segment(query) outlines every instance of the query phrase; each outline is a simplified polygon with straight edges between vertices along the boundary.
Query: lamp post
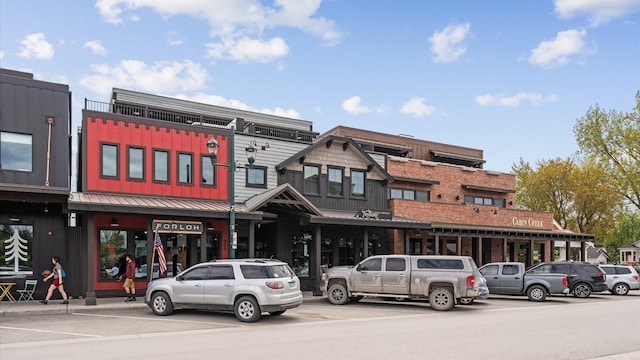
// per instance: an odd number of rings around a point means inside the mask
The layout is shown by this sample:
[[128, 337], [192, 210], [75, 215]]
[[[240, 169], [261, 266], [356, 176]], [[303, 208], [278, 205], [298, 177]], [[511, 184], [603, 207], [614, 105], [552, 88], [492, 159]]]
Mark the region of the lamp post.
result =
[[[235, 172], [239, 169], [246, 168], [235, 162], [234, 134], [235, 136], [235, 118], [230, 124], [229, 147], [229, 160], [228, 164], [220, 164], [216, 163], [217, 155], [219, 148], [218, 142], [212, 137], [207, 143], [207, 149], [213, 167], [218, 166], [224, 166], [229, 168], [229, 173], [228, 177], [229, 181], [228, 189], [228, 193], [230, 205], [229, 218], [229, 235], [230, 239], [229, 254], [230, 259], [235, 259], [235, 250], [237, 247], [237, 234], [235, 230], [236, 221], [235, 220]], [[252, 169], [257, 152], [257, 148], [251, 142], [245, 149], [247, 156], [247, 160], [249, 164], [249, 169]]]

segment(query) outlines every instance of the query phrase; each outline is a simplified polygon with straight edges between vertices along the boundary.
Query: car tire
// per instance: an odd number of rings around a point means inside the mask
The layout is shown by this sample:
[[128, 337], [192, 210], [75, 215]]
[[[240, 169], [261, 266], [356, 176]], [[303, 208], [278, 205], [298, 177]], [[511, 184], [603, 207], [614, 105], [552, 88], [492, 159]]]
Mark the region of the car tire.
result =
[[527, 296], [530, 301], [538, 302], [542, 302], [546, 300], [547, 295], [547, 291], [546, 290], [543, 286], [537, 285], [532, 285], [534, 286], [530, 286], [527, 290]]
[[274, 316], [278, 316], [283, 314], [287, 310], [280, 310], [282, 311], [278, 311], [270, 312], [269, 315]]
[[242, 296], [235, 302], [234, 307], [234, 313], [237, 319], [243, 322], [254, 322], [258, 320], [261, 315], [261, 311], [259, 306], [257, 302], [254, 297], [248, 296]]
[[452, 309], [455, 304], [455, 300], [453, 294], [451, 290], [446, 288], [439, 287], [431, 290], [429, 296], [429, 302], [431, 306], [434, 310], [441, 311], [447, 311]]
[[334, 284], [329, 287], [328, 294], [328, 298], [331, 303], [337, 305], [342, 305], [347, 303], [349, 299], [345, 285], [338, 283], [339, 284]]
[[581, 298], [586, 298], [590, 296], [592, 291], [590, 286], [588, 284], [584, 283], [579, 283], [574, 286], [574, 287], [572, 292], [574, 296], [574, 297]]
[[618, 284], [614, 284], [614, 285], [611, 292], [616, 295], [627, 295], [629, 291], [630, 290], [628, 285], [624, 283], [616, 283]]
[[164, 292], [157, 292], [152, 295], [151, 300], [151, 308], [154, 314], [161, 316], [165, 316], [170, 315], [173, 311], [173, 305], [170, 298], [168, 294]]
[[462, 298], [459, 300], [459, 304], [464, 305], [470, 305], [474, 303], [475, 301], [475, 299], [471, 298]]

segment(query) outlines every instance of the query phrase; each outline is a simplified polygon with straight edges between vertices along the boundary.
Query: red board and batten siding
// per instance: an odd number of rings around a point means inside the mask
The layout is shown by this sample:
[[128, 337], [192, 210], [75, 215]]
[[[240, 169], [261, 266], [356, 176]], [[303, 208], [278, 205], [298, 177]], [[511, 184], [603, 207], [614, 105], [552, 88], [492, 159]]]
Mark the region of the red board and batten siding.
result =
[[[202, 132], [201, 129], [187, 130], [161, 127], [130, 122], [88, 117], [86, 123], [86, 153], [87, 159], [85, 172], [86, 176], [86, 190], [90, 191], [175, 197], [198, 198], [216, 200], [228, 200], [228, 167], [217, 166], [217, 187], [200, 187], [201, 161], [201, 155], [208, 155], [206, 145], [214, 132]], [[119, 144], [119, 179], [100, 178], [100, 165], [101, 147], [102, 143]], [[145, 164], [145, 181], [132, 181], [127, 179], [127, 146], [132, 146], [144, 148]], [[153, 149], [169, 151], [169, 184], [153, 183]], [[193, 184], [187, 185], [178, 184], [176, 170], [177, 156], [179, 152], [193, 154]], [[214, 136], [220, 145], [218, 163], [226, 164], [228, 159], [228, 137], [219, 135]]]

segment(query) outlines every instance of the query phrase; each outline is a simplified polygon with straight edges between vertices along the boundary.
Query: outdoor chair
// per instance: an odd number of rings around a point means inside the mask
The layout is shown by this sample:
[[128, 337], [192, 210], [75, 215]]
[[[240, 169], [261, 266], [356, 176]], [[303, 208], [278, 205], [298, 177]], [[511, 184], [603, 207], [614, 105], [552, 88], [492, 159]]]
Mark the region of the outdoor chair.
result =
[[18, 301], [34, 301], [33, 295], [35, 291], [37, 283], [37, 280], [25, 280], [25, 285], [24, 289], [20, 289], [16, 290], [20, 295], [20, 297]]

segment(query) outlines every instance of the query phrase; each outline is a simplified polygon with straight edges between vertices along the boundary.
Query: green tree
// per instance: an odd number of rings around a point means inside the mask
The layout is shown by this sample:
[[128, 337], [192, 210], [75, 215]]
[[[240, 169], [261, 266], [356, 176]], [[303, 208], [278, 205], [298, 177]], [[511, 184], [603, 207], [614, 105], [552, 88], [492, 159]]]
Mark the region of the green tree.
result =
[[611, 259], [611, 261], [618, 263], [620, 260], [619, 248], [626, 245], [629, 245], [636, 241], [640, 240], [640, 213], [634, 213], [632, 214], [626, 214], [617, 224], [614, 230], [609, 234], [605, 240], [605, 245], [607, 252]]
[[625, 113], [612, 110], [608, 112], [598, 106], [590, 107], [585, 116], [577, 120], [574, 129], [577, 142], [581, 152], [603, 164], [609, 173], [611, 183], [615, 185], [618, 191], [627, 201], [640, 210], [640, 90], [636, 94], [636, 105], [633, 111]]
[[511, 167], [517, 177], [516, 188], [516, 194], [519, 207], [530, 210], [552, 212], [554, 217], [563, 228], [576, 232], [592, 234], [598, 239], [604, 239], [615, 225], [617, 219], [622, 210], [622, 197], [611, 184], [609, 175], [606, 168], [593, 161], [582, 164], [576, 164], [572, 159], [556, 159], [538, 162], [535, 168], [521, 159], [519, 164]]

